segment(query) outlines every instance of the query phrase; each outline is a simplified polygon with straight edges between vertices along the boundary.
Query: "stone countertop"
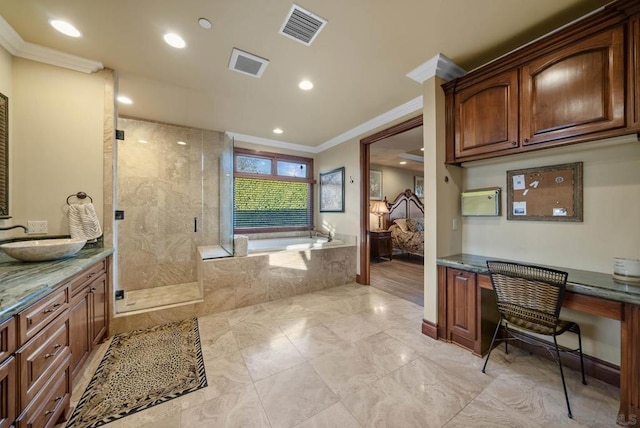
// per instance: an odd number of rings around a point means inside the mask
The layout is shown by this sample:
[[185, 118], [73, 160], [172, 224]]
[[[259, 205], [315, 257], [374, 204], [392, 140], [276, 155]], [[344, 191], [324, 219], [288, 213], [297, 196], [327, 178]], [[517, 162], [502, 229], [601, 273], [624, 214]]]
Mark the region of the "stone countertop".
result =
[[20, 262], [0, 251], [0, 322], [9, 318], [55, 289], [57, 285], [110, 255], [115, 251], [111, 248], [84, 248], [73, 257], [64, 259], [44, 262]]
[[[614, 280], [611, 274], [573, 269], [563, 267], [544, 265], [539, 265], [567, 272], [568, 276], [566, 289], [574, 293], [586, 295], [627, 303], [640, 304], [640, 284], [627, 283]], [[486, 264], [486, 260], [494, 260], [509, 261], [526, 264], [534, 264], [513, 260], [495, 258], [469, 254], [458, 254], [449, 256], [437, 258], [437, 264], [440, 265], [480, 273], [488, 274], [488, 270]]]

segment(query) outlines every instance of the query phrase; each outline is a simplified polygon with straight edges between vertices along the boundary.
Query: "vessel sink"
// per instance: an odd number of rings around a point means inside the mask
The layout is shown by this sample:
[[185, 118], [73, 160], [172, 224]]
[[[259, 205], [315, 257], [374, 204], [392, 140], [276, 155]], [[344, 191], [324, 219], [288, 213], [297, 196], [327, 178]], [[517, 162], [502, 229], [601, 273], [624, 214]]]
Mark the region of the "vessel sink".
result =
[[68, 238], [54, 239], [30, 240], [13, 242], [0, 245], [0, 249], [11, 257], [21, 261], [25, 261], [30, 262], [55, 260], [73, 256], [85, 245], [86, 239]]

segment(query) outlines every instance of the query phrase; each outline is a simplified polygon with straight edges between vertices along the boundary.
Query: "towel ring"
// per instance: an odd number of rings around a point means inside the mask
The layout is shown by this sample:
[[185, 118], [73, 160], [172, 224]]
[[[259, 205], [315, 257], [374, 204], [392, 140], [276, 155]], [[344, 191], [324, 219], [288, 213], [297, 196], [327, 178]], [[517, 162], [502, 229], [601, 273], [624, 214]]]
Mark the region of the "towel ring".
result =
[[69, 195], [66, 200], [67, 205], [71, 205], [69, 203], [69, 199], [74, 196], [79, 199], [84, 199], [88, 197], [90, 200], [92, 204], [93, 202], [93, 201], [92, 197], [88, 195], [84, 192], [80, 191], [75, 194]]

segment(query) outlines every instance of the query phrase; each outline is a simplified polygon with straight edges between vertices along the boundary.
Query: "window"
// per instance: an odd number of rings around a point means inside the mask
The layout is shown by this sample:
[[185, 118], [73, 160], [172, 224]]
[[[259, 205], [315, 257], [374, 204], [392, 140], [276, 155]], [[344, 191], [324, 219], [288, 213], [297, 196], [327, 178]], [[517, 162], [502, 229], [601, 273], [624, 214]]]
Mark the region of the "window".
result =
[[309, 229], [313, 224], [313, 159], [296, 157], [272, 153], [260, 152], [236, 148], [234, 168], [234, 232], [249, 233]]

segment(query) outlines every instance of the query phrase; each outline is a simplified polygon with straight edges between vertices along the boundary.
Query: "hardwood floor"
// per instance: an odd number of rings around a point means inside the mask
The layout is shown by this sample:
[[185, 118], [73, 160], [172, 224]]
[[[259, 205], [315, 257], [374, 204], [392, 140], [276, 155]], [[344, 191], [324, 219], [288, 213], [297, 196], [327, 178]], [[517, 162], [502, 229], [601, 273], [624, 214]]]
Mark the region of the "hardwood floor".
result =
[[394, 257], [391, 261], [385, 260], [378, 262], [372, 261], [370, 265], [370, 282], [372, 286], [398, 297], [412, 302], [424, 307], [424, 273], [423, 258], [416, 256], [399, 255]]

